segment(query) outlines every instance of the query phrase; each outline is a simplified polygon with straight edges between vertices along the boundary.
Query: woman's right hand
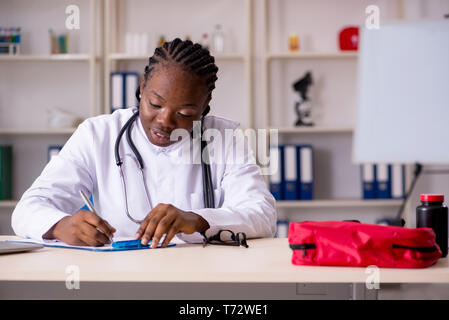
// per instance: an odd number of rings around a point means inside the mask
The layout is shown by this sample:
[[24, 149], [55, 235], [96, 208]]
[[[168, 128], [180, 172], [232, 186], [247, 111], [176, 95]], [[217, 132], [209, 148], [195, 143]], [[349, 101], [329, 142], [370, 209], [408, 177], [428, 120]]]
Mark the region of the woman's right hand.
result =
[[82, 210], [73, 215], [65, 217], [56, 223], [43, 237], [45, 239], [58, 239], [70, 245], [85, 246], [102, 246], [105, 244], [110, 243], [116, 229], [111, 226], [106, 220], [104, 220], [94, 213], [86, 210]]

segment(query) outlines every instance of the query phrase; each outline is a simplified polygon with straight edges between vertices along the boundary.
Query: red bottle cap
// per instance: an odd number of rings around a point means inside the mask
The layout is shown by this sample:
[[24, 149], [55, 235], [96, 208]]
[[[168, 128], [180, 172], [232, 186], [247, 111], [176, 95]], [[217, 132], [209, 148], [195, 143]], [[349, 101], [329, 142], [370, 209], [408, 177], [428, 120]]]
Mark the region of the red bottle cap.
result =
[[444, 195], [430, 194], [421, 194], [420, 197], [420, 201], [431, 202], [443, 202], [444, 200]]

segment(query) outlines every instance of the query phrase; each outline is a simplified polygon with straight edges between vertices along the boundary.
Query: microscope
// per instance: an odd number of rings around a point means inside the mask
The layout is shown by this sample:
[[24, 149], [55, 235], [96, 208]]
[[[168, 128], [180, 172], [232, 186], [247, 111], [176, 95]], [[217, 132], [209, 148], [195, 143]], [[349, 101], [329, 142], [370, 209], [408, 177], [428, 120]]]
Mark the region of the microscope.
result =
[[313, 126], [314, 124], [311, 118], [311, 104], [310, 100], [307, 96], [308, 89], [312, 83], [312, 76], [310, 70], [301, 78], [293, 84], [293, 89], [299, 93], [299, 99], [295, 103], [295, 110], [297, 114], [298, 118], [294, 126]]

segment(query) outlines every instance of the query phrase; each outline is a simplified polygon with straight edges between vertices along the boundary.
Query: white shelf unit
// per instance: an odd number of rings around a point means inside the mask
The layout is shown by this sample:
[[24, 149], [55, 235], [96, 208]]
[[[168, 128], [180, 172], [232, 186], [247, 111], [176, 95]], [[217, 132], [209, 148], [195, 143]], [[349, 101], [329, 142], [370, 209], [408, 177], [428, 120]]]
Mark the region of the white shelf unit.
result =
[[358, 52], [348, 51], [347, 52], [343, 51], [337, 52], [298, 52], [276, 53], [266, 53], [266, 59], [270, 60], [281, 59], [347, 59], [347, 58], [351, 59], [358, 58]]
[[4, 129], [0, 128], [0, 135], [7, 136], [12, 136], [17, 135], [15, 136], [37, 135], [42, 135], [46, 136], [57, 135], [69, 135], [73, 134], [76, 129], [77, 128], [38, 128], [32, 129], [34, 128], [22, 129], [18, 128]]
[[[153, 54], [143, 55], [132, 55], [124, 53], [111, 53], [108, 58], [112, 61], [142, 61], [147, 62], [148, 58]], [[219, 61], [222, 60], [243, 60], [243, 62], [246, 58], [245, 54], [241, 54], [237, 53], [234, 54], [230, 53], [229, 54], [223, 53], [213, 53], [214, 58]]]
[[[104, 75], [104, 113], [110, 113], [110, 72], [123, 69], [123, 65], [131, 63], [135, 66], [137, 62], [140, 69], [136, 70], [141, 78], [145, 66], [148, 62], [149, 57], [153, 56], [153, 52], [150, 52], [146, 55], [131, 55], [120, 51], [125, 39], [119, 32], [119, 28], [127, 28], [119, 24], [126, 24], [126, 18], [120, 18], [120, 15], [126, 15], [126, 10], [120, 10], [130, 6], [143, 5], [147, 6], [152, 13], [157, 13], [161, 5], [167, 5], [162, 2], [158, 2], [154, 0], [144, 2], [137, 0], [130, 1], [112, 0], [105, 0], [105, 9], [104, 13], [105, 23], [104, 30], [105, 52]], [[219, 2], [224, 3], [229, 7], [236, 3], [243, 10], [244, 42], [246, 46], [235, 52], [216, 53], [211, 52], [219, 69], [218, 78], [217, 82], [220, 82], [220, 71], [227, 68], [226, 63], [243, 63], [243, 90], [246, 94], [244, 100], [239, 102], [239, 106], [244, 106], [246, 119], [245, 123], [241, 123], [243, 127], [250, 128], [254, 127], [253, 120], [253, 103], [252, 94], [253, 90], [252, 71], [252, 12], [253, 0], [235, 1], [221, 1], [214, 3], [204, 0], [202, 3], [209, 6], [219, 5]], [[213, 115], [216, 111], [226, 113], [229, 106], [225, 106], [226, 101], [218, 101], [221, 108], [215, 109], [213, 104], [217, 102], [216, 95], [219, 95], [219, 85], [216, 87], [211, 104], [211, 112]], [[172, 32], [174, 36], [184, 39], [185, 34], [191, 30], [179, 30]], [[152, 30], [151, 28], [142, 29], [142, 26], [134, 24], [134, 32]], [[134, 12], [141, 17], [132, 16], [134, 20], [143, 19], [145, 10], [138, 12]], [[159, 34], [150, 34], [150, 39], [163, 33], [159, 30]], [[227, 96], [223, 93], [221, 100], [226, 100]], [[184, 1], [178, 1], [177, 4], [185, 5]], [[171, 38], [166, 38], [166, 42], [172, 40]], [[194, 38], [192, 42], [198, 42]], [[170, 3], [172, 9], [174, 4]], [[187, 22], [186, 26], [190, 26]]]
[[376, 207], [393, 207], [400, 206], [403, 200], [377, 199], [372, 200], [350, 199], [318, 199], [309, 201], [307, 200], [292, 201], [282, 200], [276, 203], [277, 208], [287, 209], [308, 208], [342, 208], [355, 207], [359, 208]]
[[16, 206], [18, 201], [14, 200], [0, 200], [0, 208], [11, 209], [12, 209]]
[[[102, 96], [98, 93], [102, 91], [98, 86], [102, 59], [97, 42], [98, 31], [101, 33], [102, 22], [100, 13], [104, 2], [95, 0], [84, 0], [79, 3], [83, 14], [88, 13], [89, 18], [81, 21], [88, 23], [88, 29], [85, 33], [89, 39], [82, 43], [86, 45], [85, 53], [49, 54], [41, 53], [48, 50], [44, 46], [45, 40], [38, 46], [32, 37], [42, 37], [42, 25], [47, 26], [55, 22], [41, 20], [39, 14], [34, 18], [26, 22], [22, 21], [24, 15], [31, 14], [30, 3], [25, 1], [14, 1], [14, 5], [9, 5], [12, 1], [8, 0], [0, 4], [0, 12], [5, 5], [5, 11], [13, 17], [19, 14], [10, 10], [20, 10], [21, 22], [26, 25], [22, 30], [22, 45], [27, 50], [22, 50], [23, 54], [15, 55], [0, 55], [0, 71], [4, 65], [6, 68], [27, 66], [25, 68], [48, 68], [58, 76], [56, 80], [45, 85], [46, 95], [46, 101], [35, 100], [32, 86], [27, 86], [27, 94], [33, 96], [29, 108], [35, 108], [44, 105], [51, 105], [55, 87], [72, 75], [61, 76], [67, 70], [78, 69], [77, 65], [82, 65], [87, 71], [86, 91], [77, 93], [86, 97], [88, 101], [87, 112], [82, 116], [86, 118], [101, 114]], [[4, 121], [2, 127], [0, 123], [0, 143], [13, 145], [13, 200], [0, 200], [0, 212], [6, 212], [10, 214], [16, 205], [21, 195], [31, 184], [47, 163], [47, 147], [55, 144], [59, 145], [64, 143], [77, 128], [49, 128], [44, 124], [34, 127], [27, 125], [10, 125]], [[57, 10], [59, 6], [62, 18], [65, 17], [65, 7], [63, 3], [47, 1], [36, 10]], [[74, 90], [70, 85], [63, 86], [62, 91]], [[19, 116], [26, 117], [26, 110], [16, 112]], [[39, 75], [32, 75], [36, 81], [39, 86]], [[12, 95], [23, 94], [16, 90]], [[37, 46], [39, 52], [34, 53]], [[14, 18], [12, 23], [17, 23]], [[62, 94], [56, 94], [59, 98]], [[0, 218], [5, 219], [6, 215]], [[60, 63], [64, 63], [63, 68]], [[1, 85], [5, 85], [4, 81]]]
[[[274, 48], [270, 42], [273, 38], [270, 22], [270, 15], [279, 14], [280, 7], [295, 6], [303, 6], [305, 11], [311, 8], [312, 13], [319, 5], [304, 1], [293, 2], [286, 0], [275, 1], [271, 0], [263, 0], [263, 22], [265, 39], [262, 70], [265, 95], [264, 100], [264, 111], [265, 127], [271, 129], [278, 129], [279, 142], [286, 141], [290, 143], [304, 142], [308, 143], [312, 141], [318, 144], [319, 154], [315, 154], [315, 178], [317, 174], [333, 176], [334, 180], [341, 179], [353, 179], [352, 194], [340, 197], [322, 200], [323, 195], [318, 195], [318, 199], [309, 201], [291, 201], [279, 200], [276, 205], [278, 209], [287, 209], [298, 212], [298, 217], [301, 217], [300, 209], [322, 209], [325, 213], [332, 209], [352, 208], [355, 210], [360, 209], [381, 208], [385, 210], [400, 207], [402, 200], [384, 199], [368, 200], [354, 198], [356, 189], [360, 189], [360, 198], [362, 193], [360, 179], [355, 165], [348, 165], [351, 171], [350, 178], [343, 174], [338, 175], [331, 171], [336, 169], [322, 168], [328, 163], [316, 158], [325, 156], [337, 158], [340, 163], [344, 161], [350, 163], [352, 159], [348, 156], [344, 159], [342, 153], [349, 151], [352, 141], [352, 135], [354, 131], [353, 124], [327, 123], [318, 123], [312, 127], [299, 127], [272, 124], [273, 114], [273, 105], [284, 113], [287, 107], [273, 98], [272, 93], [273, 82], [271, 69], [274, 63], [281, 65], [280, 69], [285, 72], [290, 70], [293, 64], [302, 64], [304, 72], [311, 69], [314, 78], [314, 68], [321, 64], [328, 66], [332, 64], [357, 64], [359, 53], [355, 51], [337, 51], [337, 44], [335, 40], [335, 50], [322, 50], [302, 49], [298, 52], [287, 52], [287, 34], [275, 33], [275, 39], [285, 39], [285, 52], [279, 51], [279, 45]], [[334, 142], [343, 145], [341, 151], [334, 147], [331, 151], [327, 151], [325, 140], [329, 140], [328, 146]], [[323, 72], [324, 76], [328, 76], [334, 70], [330, 69]], [[323, 86], [314, 79], [312, 87]], [[276, 26], [281, 25], [285, 27], [289, 22], [283, 21]], [[326, 183], [325, 178], [321, 177], [319, 184]], [[304, 27], [311, 33], [310, 24]], [[349, 186], [341, 184], [340, 190]], [[355, 80], [356, 74], [351, 71], [351, 75]], [[315, 180], [315, 189], [320, 188]], [[308, 17], [308, 21], [313, 21], [314, 17]], [[342, 7], [348, 6], [348, 3], [342, 3]], [[332, 109], [339, 109], [338, 103]], [[338, 30], [334, 30], [336, 40]], [[346, 185], [352, 183], [345, 181]], [[293, 108], [293, 103], [288, 108]], [[294, 121], [288, 117], [288, 121]], [[348, 112], [347, 106], [344, 111]], [[291, 31], [293, 26], [289, 25]], [[300, 33], [300, 44], [302, 35]], [[340, 67], [336, 70], [344, 69]]]
[[350, 127], [337, 127], [339, 126], [331, 127], [317, 127], [314, 126], [310, 127], [270, 127], [270, 129], [273, 129], [278, 130], [278, 133], [283, 134], [311, 134], [328, 133], [332, 134], [337, 133], [353, 133], [354, 128]]
[[[55, 62], [60, 61], [64, 62], [73, 61], [88, 62], [92, 59], [89, 54], [60, 54], [38, 55], [23, 55], [0, 55], [0, 61], [12, 62], [19, 61], [25, 61], [36, 62], [40, 61], [51, 62]], [[98, 57], [94, 57], [94, 59], [99, 59]]]

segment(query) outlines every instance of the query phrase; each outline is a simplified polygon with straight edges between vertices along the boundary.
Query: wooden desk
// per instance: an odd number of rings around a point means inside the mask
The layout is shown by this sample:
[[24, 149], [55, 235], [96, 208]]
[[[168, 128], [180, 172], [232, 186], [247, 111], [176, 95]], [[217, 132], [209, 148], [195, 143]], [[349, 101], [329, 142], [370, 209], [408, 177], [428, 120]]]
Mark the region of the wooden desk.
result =
[[[93, 252], [80, 250], [53, 248], [47, 247], [34, 252], [16, 254], [0, 255], [0, 281], [31, 282], [65, 282], [68, 276], [67, 267], [73, 265], [79, 268], [80, 282], [129, 283], [141, 283], [178, 284], [183, 283], [212, 284], [240, 283], [251, 284], [287, 284], [308, 283], [359, 283], [364, 285], [367, 279], [366, 268], [297, 266], [291, 264], [292, 253], [286, 238], [280, 239], [260, 239], [248, 240], [249, 248], [208, 245], [204, 249], [201, 244], [181, 244], [171, 248], [115, 252]], [[448, 258], [438, 260], [434, 266], [424, 269], [380, 269], [380, 283], [449, 283], [449, 273]], [[0, 240], [13, 239], [13, 236], [0, 236]]]

